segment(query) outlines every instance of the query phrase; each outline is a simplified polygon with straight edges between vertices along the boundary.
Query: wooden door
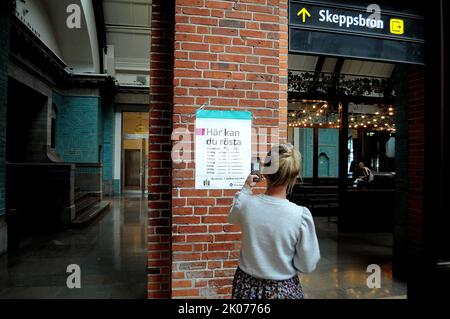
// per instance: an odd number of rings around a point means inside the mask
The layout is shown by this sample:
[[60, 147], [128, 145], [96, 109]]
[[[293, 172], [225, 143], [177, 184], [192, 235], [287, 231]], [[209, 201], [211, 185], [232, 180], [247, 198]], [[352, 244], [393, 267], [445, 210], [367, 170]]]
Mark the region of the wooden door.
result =
[[136, 187], [138, 190], [140, 186], [140, 172], [141, 166], [140, 167], [141, 158], [140, 160], [141, 154], [141, 150], [125, 150], [125, 187]]

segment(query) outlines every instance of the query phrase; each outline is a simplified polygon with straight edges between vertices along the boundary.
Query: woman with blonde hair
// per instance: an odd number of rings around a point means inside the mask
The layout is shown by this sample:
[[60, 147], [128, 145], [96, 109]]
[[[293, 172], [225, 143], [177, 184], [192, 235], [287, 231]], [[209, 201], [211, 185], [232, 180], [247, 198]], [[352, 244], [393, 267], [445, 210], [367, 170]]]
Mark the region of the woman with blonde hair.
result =
[[312, 216], [308, 209], [290, 202], [286, 197], [296, 182], [301, 170], [301, 154], [289, 144], [282, 144], [272, 148], [268, 154], [263, 166], [262, 173], [263, 177], [267, 182], [267, 188], [264, 194], [252, 195], [252, 188], [257, 184], [253, 181], [259, 176], [249, 175], [242, 189], [236, 193], [228, 219], [229, 223], [240, 225], [242, 232], [242, 244], [238, 267], [235, 274], [233, 285], [232, 298], [237, 299], [303, 299], [303, 291], [297, 274], [311, 272], [315, 269], [320, 257], [319, 247]]

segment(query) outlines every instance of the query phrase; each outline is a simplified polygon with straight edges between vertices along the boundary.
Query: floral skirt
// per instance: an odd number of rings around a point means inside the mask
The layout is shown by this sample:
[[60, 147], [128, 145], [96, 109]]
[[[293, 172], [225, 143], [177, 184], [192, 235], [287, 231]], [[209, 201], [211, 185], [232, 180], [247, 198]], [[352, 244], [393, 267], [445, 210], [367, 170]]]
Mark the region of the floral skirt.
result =
[[234, 299], [303, 299], [304, 297], [298, 276], [295, 276], [286, 280], [276, 280], [258, 279], [244, 272], [238, 267], [235, 274], [233, 282], [232, 297]]

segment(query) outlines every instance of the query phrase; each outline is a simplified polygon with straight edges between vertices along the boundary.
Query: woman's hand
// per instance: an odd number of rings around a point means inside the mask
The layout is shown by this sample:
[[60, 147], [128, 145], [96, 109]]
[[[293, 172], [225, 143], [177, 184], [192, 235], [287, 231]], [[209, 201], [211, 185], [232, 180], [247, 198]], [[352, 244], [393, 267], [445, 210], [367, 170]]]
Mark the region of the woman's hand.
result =
[[250, 174], [247, 178], [245, 182], [244, 187], [246, 187], [252, 190], [252, 188], [258, 183], [254, 181], [257, 180], [261, 180], [260, 176], [256, 175], [254, 175]]

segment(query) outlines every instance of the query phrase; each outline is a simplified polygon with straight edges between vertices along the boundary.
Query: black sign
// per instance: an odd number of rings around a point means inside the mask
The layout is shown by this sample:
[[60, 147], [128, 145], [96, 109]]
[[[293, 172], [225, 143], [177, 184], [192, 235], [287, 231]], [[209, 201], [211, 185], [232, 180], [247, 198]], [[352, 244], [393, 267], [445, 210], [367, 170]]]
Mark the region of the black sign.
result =
[[297, 1], [291, 0], [289, 10], [289, 52], [331, 55], [395, 62], [400, 62], [420, 64], [424, 64], [424, 41], [423, 18], [417, 15], [389, 10], [375, 4], [360, 5], [358, 6], [339, 3], [322, 1]]

